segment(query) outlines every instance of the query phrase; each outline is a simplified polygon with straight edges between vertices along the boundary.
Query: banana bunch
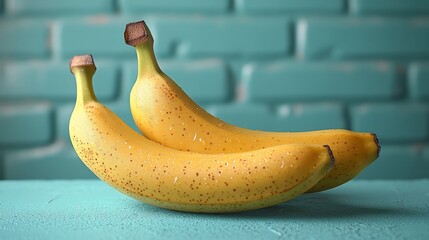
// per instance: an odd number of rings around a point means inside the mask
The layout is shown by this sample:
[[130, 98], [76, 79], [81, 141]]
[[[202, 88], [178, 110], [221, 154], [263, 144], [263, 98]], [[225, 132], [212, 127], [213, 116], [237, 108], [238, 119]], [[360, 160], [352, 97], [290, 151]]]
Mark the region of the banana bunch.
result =
[[102, 180], [119, 191], [142, 202], [159, 207], [180, 211], [195, 212], [233, 212], [250, 210], [272, 206], [288, 201], [304, 193], [324, 190], [338, 186], [352, 179], [378, 156], [380, 148], [375, 134], [354, 132], [345, 130], [329, 130], [297, 133], [287, 132], [279, 133], [250, 130], [231, 125], [211, 115], [189, 98], [183, 90], [159, 68], [153, 49], [153, 38], [146, 24], [142, 21], [127, 24], [124, 35], [126, 43], [135, 47], [138, 59], [138, 77], [130, 95], [130, 104], [133, 117], [143, 135], [133, 130], [109, 109], [97, 100], [92, 85], [92, 78], [96, 70], [92, 55], [82, 55], [73, 57], [70, 62], [70, 69], [76, 80], [77, 91], [76, 104], [70, 119], [69, 129], [71, 141], [76, 152], [83, 162]]
[[128, 126], [110, 110], [98, 101], [92, 88], [92, 77], [96, 70], [92, 55], [74, 56], [70, 63], [70, 68], [76, 79], [77, 87], [77, 99], [70, 121], [69, 130], [73, 146], [81, 160], [101, 179], [118, 190], [145, 203], [174, 210], [194, 212], [228, 212], [248, 210], [271, 206], [287, 201], [304, 193], [329, 173], [334, 163], [334, 158], [329, 146], [296, 144], [282, 145], [246, 152], [212, 154], [181, 151], [170, 148], [150, 140], [138, 133]]
[[169, 147], [185, 151], [208, 153], [233, 153], [260, 149], [283, 144], [309, 144], [330, 145], [336, 160], [335, 166], [331, 172], [308, 191], [313, 192], [324, 190], [338, 186], [352, 179], [367, 166], [379, 156], [380, 148], [376, 135], [371, 133], [363, 133], [344, 130], [326, 130], [307, 132], [267, 132], [250, 130], [231, 125], [211, 115], [193, 101], [172, 79], [162, 72], [156, 60], [153, 48], [154, 40], [149, 29], [144, 21], [128, 23], [125, 30], [124, 37], [126, 44], [135, 47], [138, 61], [138, 75], [130, 95], [130, 103], [132, 115], [139, 130], [148, 138]]

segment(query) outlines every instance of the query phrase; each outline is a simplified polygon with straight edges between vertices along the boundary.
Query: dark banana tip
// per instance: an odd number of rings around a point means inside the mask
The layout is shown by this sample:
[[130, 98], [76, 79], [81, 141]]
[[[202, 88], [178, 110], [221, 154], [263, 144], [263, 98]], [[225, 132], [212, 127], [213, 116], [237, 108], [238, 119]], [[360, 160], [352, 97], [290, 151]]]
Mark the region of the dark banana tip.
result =
[[70, 71], [73, 67], [90, 66], [94, 66], [95, 68], [95, 64], [93, 58], [93, 57], [91, 54], [88, 54], [84, 55], [78, 55], [71, 58], [69, 65]]
[[333, 153], [329, 145], [322, 145], [326, 148], [327, 148], [330, 158], [331, 162], [331, 166], [334, 166], [335, 162], [335, 158]]
[[132, 22], [127, 24], [124, 32], [124, 39], [126, 44], [134, 47], [139, 44], [141, 43], [150, 37], [150, 33], [148, 28], [145, 22], [143, 21], [140, 21], [136, 22]]
[[381, 148], [378, 137], [377, 136], [375, 133], [371, 133], [371, 134], [374, 138], [374, 142], [376, 143], [377, 147], [377, 157], [379, 157], [381, 150]]

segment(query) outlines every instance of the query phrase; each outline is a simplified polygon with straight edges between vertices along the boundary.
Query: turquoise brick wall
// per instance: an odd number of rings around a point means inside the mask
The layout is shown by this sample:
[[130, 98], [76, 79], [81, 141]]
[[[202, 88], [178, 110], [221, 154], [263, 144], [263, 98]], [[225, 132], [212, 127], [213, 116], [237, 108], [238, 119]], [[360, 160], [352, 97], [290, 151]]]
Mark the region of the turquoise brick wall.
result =
[[70, 57], [77, 54], [92, 53], [96, 59], [98, 70], [94, 80], [95, 90], [100, 99], [135, 129], [129, 110], [128, 95], [136, 76], [135, 50], [123, 43], [124, 26], [128, 22], [145, 19], [155, 36], [155, 48], [163, 69], [176, 80], [195, 100], [214, 114], [231, 123], [254, 129], [277, 131], [301, 131], [317, 129], [341, 128], [378, 133], [383, 147], [380, 159], [362, 173], [358, 178], [377, 179], [404, 179], [429, 177], [429, 0], [220, 0], [216, 1], [204, 0], [96, 0], [92, 1], [0, 0], [0, 179], [53, 179], [94, 178], [74, 153], [69, 140], [68, 123], [75, 99], [75, 82], [67, 67]]

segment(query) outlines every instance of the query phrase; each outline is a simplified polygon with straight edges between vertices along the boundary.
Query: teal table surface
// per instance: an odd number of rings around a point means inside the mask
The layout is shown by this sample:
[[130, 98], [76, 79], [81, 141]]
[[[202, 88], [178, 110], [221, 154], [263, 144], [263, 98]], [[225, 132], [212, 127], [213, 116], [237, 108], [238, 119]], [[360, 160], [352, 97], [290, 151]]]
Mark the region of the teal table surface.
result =
[[289, 202], [269, 208], [233, 214], [200, 214], [177, 212], [146, 205], [121, 194], [104, 183], [96, 180], [50, 181], [0, 181], [0, 239], [183, 239], [342, 239], [429, 239], [429, 179], [400, 181], [380, 181], [358, 180], [350, 182], [334, 189], [323, 192], [303, 195]]

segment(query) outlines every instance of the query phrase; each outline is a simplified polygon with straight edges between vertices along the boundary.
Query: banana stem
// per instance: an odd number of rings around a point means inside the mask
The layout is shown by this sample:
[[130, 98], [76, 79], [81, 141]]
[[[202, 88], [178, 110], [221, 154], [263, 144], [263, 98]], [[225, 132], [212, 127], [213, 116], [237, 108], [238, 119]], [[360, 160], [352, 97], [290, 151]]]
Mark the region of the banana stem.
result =
[[156, 59], [153, 46], [154, 42], [152, 35], [148, 27], [144, 21], [139, 21], [127, 24], [124, 33], [124, 39], [126, 44], [135, 47], [137, 53], [138, 63], [138, 79], [142, 79], [144, 75], [156, 72], [160, 73], [161, 71]]
[[156, 59], [156, 57], [154, 53], [153, 42], [146, 41], [139, 44], [135, 46], [137, 55], [138, 63], [138, 79], [142, 79], [144, 75], [149, 74], [147, 73], [159, 72], [161, 71]]
[[76, 80], [77, 92], [76, 105], [82, 104], [83, 105], [88, 102], [94, 101], [98, 101], [95, 95], [93, 88], [92, 82], [92, 78], [95, 72], [95, 66], [87, 65], [89, 66], [85, 66], [73, 67], [71, 70], [74, 75], [75, 75]]

